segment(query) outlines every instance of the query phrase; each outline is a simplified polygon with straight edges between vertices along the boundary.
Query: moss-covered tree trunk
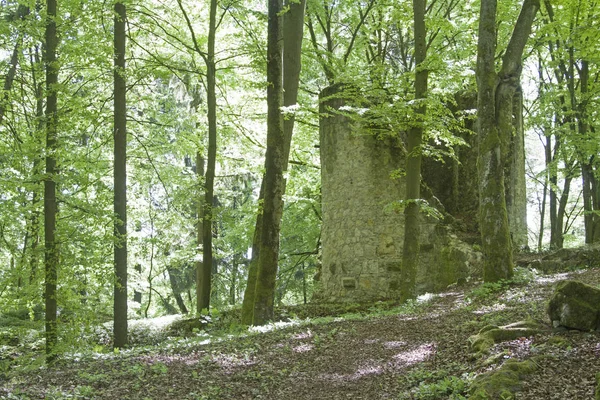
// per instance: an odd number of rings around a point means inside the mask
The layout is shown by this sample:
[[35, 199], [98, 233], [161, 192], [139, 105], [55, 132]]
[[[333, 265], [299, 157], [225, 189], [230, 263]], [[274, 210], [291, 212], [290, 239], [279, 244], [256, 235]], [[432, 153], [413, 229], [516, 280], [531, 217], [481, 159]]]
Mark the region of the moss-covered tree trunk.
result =
[[415, 98], [417, 105], [414, 126], [409, 130], [406, 163], [406, 194], [404, 246], [403, 247], [400, 290], [402, 299], [414, 298], [416, 294], [416, 277], [419, 264], [419, 238], [420, 234], [419, 215], [419, 207], [421, 176], [421, 147], [423, 132], [423, 123], [425, 118], [426, 108], [424, 102], [426, 97], [428, 73], [424, 65], [427, 50], [426, 43], [426, 27], [425, 22], [426, 0], [413, 0], [415, 49]]
[[127, 345], [127, 334], [128, 330], [127, 319], [127, 234], [126, 157], [127, 138], [126, 123], [126, 91], [125, 68], [126, 32], [126, 8], [124, 3], [116, 2], [114, 8], [115, 15], [114, 20], [114, 135], [114, 205], [115, 223], [114, 232], [115, 236], [114, 253], [115, 276], [114, 293], [114, 348], [120, 348]]
[[[301, 66], [301, 49], [303, 33], [303, 26], [306, 2], [305, 0], [286, 2], [286, 10], [283, 16], [283, 54], [282, 58], [283, 68], [283, 106], [288, 107], [296, 104], [297, 99]], [[248, 278], [242, 306], [242, 324], [253, 324], [254, 304], [256, 297], [256, 285], [258, 274], [258, 259], [259, 261], [263, 226], [263, 210], [259, 209], [253, 238], [252, 253], [252, 259], [249, 267]], [[283, 171], [287, 170], [295, 117], [291, 115], [283, 120]], [[264, 204], [266, 181], [266, 175], [264, 175], [259, 197], [259, 204]], [[286, 183], [284, 179], [282, 193], [285, 192]]]
[[497, 35], [496, 28], [496, 0], [481, 0], [476, 78], [478, 87], [478, 120], [479, 144], [478, 169], [480, 198], [479, 217], [484, 257], [484, 281], [492, 282], [511, 277], [513, 265], [512, 258], [512, 247], [506, 206], [504, 169], [505, 159], [514, 129], [513, 118], [515, 97], [520, 96], [520, 79], [522, 67], [522, 55], [531, 30], [532, 23], [539, 7], [539, 0], [525, 0], [523, 6], [504, 56], [500, 73], [495, 71], [495, 62]]
[[57, 0], [47, 0], [46, 5], [45, 51], [44, 56], [46, 67], [46, 157], [45, 161], [46, 173], [44, 184], [44, 194], [45, 268], [45, 326], [46, 358], [48, 362], [52, 362], [55, 357], [54, 352], [57, 340], [57, 302], [56, 295], [57, 289], [58, 251], [56, 237], [56, 221], [58, 209], [56, 198], [56, 183], [58, 171], [56, 167], [57, 137], [57, 97], [58, 67], [56, 53], [58, 42], [56, 18]]
[[262, 229], [254, 304], [253, 325], [261, 325], [272, 319], [275, 285], [278, 263], [280, 226], [283, 207], [283, 201], [284, 179], [283, 175], [285, 158], [284, 148], [283, 116], [281, 110], [283, 103], [283, 56], [282, 29], [282, 0], [269, 0], [268, 5], [267, 76], [267, 102], [268, 106], [267, 127], [267, 147], [265, 159], [265, 194], [263, 202]]
[[199, 300], [197, 312], [201, 312], [204, 309], [209, 309], [210, 305], [210, 298], [212, 282], [213, 260], [213, 248], [212, 244], [213, 228], [213, 201], [217, 146], [216, 83], [215, 47], [216, 27], [216, 20], [217, 0], [211, 0], [209, 14], [208, 49], [205, 59], [207, 70], [207, 108], [208, 130], [208, 149], [206, 171], [204, 183], [204, 203], [202, 231], [203, 253], [201, 270], [197, 290], [197, 299]]

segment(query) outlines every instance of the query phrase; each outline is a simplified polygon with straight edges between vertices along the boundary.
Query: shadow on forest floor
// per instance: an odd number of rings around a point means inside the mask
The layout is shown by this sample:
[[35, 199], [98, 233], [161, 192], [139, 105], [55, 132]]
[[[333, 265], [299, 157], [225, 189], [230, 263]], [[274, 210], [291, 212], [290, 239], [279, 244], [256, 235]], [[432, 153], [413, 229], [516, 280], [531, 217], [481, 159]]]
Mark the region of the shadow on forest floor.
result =
[[496, 344], [487, 355], [475, 357], [469, 350], [468, 339], [486, 325], [503, 325], [526, 319], [547, 323], [546, 305], [556, 281], [573, 278], [596, 286], [600, 284], [600, 269], [593, 268], [561, 274], [539, 275], [521, 268], [516, 282], [468, 286], [435, 295], [429, 295], [408, 304], [380, 303], [341, 306], [315, 305], [288, 308], [281, 311], [288, 321], [249, 330], [231, 324], [235, 317], [222, 316], [209, 333], [201, 333], [189, 338], [164, 339], [159, 345], [139, 347], [117, 353], [87, 352], [63, 357], [51, 368], [22, 365], [5, 371], [0, 378], [0, 398], [15, 399], [59, 398], [100, 399], [414, 399], [456, 399], [467, 398], [477, 376], [498, 369], [509, 360], [534, 360], [536, 369], [524, 375], [520, 383], [511, 389], [519, 399], [590, 399], [594, 397], [595, 374], [600, 371], [600, 334], [596, 332], [549, 332]]

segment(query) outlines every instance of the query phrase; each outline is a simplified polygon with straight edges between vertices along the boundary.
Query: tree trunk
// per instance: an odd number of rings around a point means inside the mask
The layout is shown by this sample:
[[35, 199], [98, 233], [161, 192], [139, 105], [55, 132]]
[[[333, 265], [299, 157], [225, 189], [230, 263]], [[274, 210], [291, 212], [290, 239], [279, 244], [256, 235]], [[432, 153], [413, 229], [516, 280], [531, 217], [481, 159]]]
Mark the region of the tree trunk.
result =
[[497, 75], [495, 68], [495, 59], [497, 35], [496, 28], [496, 0], [481, 0], [477, 63], [479, 147], [478, 166], [480, 201], [479, 217], [484, 257], [484, 281], [493, 282], [511, 277], [513, 265], [512, 258], [512, 247], [505, 199], [504, 162], [513, 131], [513, 121], [514, 99], [520, 92], [521, 59], [525, 45], [530, 33], [533, 20], [539, 8], [538, 0], [525, 0], [503, 59], [501, 70]]
[[114, 297], [114, 348], [121, 348], [127, 345], [128, 324], [127, 317], [127, 216], [126, 165], [126, 152], [127, 142], [126, 119], [126, 92], [125, 69], [126, 33], [126, 8], [124, 3], [116, 2], [114, 8], [114, 93], [114, 205], [115, 223], [114, 230], [115, 235], [114, 254], [115, 274]]
[[405, 214], [404, 244], [402, 257], [401, 280], [401, 299], [405, 300], [416, 296], [416, 278], [419, 261], [419, 243], [420, 229], [419, 212], [420, 208], [419, 204], [421, 179], [421, 145], [423, 133], [423, 124], [426, 112], [426, 107], [424, 102], [427, 92], [427, 86], [428, 72], [423, 65], [426, 58], [426, 27], [425, 22], [426, 0], [413, 0], [415, 49], [415, 99], [417, 103], [416, 116], [416, 121], [409, 131], [406, 161], [406, 193], [405, 197], [406, 203]]
[[58, 210], [56, 198], [56, 183], [58, 171], [56, 167], [57, 139], [57, 96], [58, 68], [56, 53], [58, 42], [56, 22], [57, 0], [46, 0], [47, 11], [45, 35], [46, 93], [47, 97], [46, 104], [46, 175], [44, 185], [45, 272], [45, 325], [46, 359], [49, 364], [55, 359], [54, 351], [57, 339], [57, 298], [56, 300], [59, 256], [56, 238], [56, 219]]
[[262, 325], [273, 318], [273, 307], [276, 278], [278, 264], [279, 236], [283, 204], [284, 179], [283, 174], [285, 161], [284, 144], [283, 117], [281, 111], [283, 103], [283, 58], [282, 31], [282, 0], [269, 0], [268, 5], [267, 81], [267, 102], [268, 106], [267, 127], [267, 147], [265, 159], [265, 195], [263, 203], [262, 231], [258, 263], [258, 270], [254, 306], [253, 325]]
[[[0, 124], [1, 126], [9, 100], [9, 93], [12, 88], [18, 64], [20, 48], [22, 46], [24, 33], [19, 32], [9, 63], [9, 69], [5, 77], [3, 88], [3, 90], [0, 96]], [[24, 20], [27, 15], [29, 15], [30, 11], [29, 7], [19, 4], [17, 12], [19, 19]]]
[[[590, 244], [600, 241], [600, 235], [598, 234], [600, 229], [600, 217], [594, 213], [598, 210], [598, 201], [596, 193], [596, 188], [597, 184], [593, 165], [595, 156], [588, 156], [584, 154], [581, 163], [583, 193], [584, 209], [585, 243]], [[579, 106], [577, 112], [579, 123], [579, 134], [582, 136], [584, 143], [590, 140], [589, 133], [590, 128], [587, 118], [587, 111], [589, 83], [589, 61], [583, 60], [579, 71], [580, 81], [580, 89], [581, 97]], [[585, 154], [585, 150], [580, 151]]]
[[198, 312], [200, 312], [204, 309], [208, 310], [210, 305], [210, 298], [213, 263], [213, 250], [212, 246], [213, 224], [213, 200], [216, 158], [217, 140], [216, 93], [215, 37], [216, 31], [216, 18], [217, 0], [211, 0], [208, 39], [208, 50], [206, 59], [207, 71], [208, 144], [208, 152], [205, 182], [204, 211], [203, 234], [203, 247], [202, 270], [200, 286], [198, 288], [200, 302]]
[[[301, 0], [297, 3], [291, 1], [285, 2], [289, 9], [284, 13], [283, 40], [284, 45], [283, 52], [283, 105], [288, 107], [296, 104], [299, 84], [299, 78], [301, 67], [301, 48], [303, 33], [303, 25], [306, 0]], [[256, 297], [256, 282], [258, 274], [258, 264], [263, 226], [263, 210], [259, 210], [253, 239], [252, 254], [248, 275], [248, 281], [244, 295], [242, 310], [242, 324], [253, 324], [254, 314], [254, 305]], [[291, 114], [283, 122], [283, 171], [287, 170], [295, 117]], [[266, 174], [261, 184], [259, 204], [264, 204], [266, 180]], [[283, 180], [282, 196], [285, 191], [286, 182]]]
[[258, 262], [260, 250], [260, 245], [262, 234], [262, 223], [263, 211], [261, 206], [264, 202], [265, 178], [263, 175], [259, 197], [259, 207], [253, 237], [251, 258], [248, 269], [248, 277], [242, 305], [241, 323], [245, 325], [251, 325], [253, 321], [254, 309], [254, 302], [256, 290], [256, 283], [258, 272]]
[[186, 315], [188, 312], [187, 308], [183, 299], [181, 295], [182, 290], [181, 289], [182, 284], [180, 280], [181, 278], [181, 271], [171, 267], [167, 267], [167, 272], [169, 276], [169, 280], [172, 291], [177, 304], [181, 313]]
[[[203, 308], [203, 295], [200, 289], [202, 287], [204, 270], [203, 267], [203, 261], [198, 258], [195, 263], [196, 275], [196, 313], [200, 314]], [[204, 200], [197, 200], [197, 221], [196, 232], [197, 256], [203, 253], [202, 249], [203, 244], [204, 206]], [[203, 186], [201, 182], [204, 175], [204, 159], [199, 151], [196, 155], [196, 174], [198, 179], [199, 189], [204, 190]]]

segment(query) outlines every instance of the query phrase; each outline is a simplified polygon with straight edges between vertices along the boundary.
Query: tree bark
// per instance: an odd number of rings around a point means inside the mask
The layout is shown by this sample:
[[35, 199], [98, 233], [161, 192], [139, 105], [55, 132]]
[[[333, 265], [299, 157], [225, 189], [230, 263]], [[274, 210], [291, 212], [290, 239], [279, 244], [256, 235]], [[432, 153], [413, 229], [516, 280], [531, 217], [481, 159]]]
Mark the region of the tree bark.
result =
[[480, 199], [479, 215], [484, 259], [484, 281], [493, 282], [511, 277], [513, 268], [511, 240], [505, 199], [504, 162], [513, 130], [513, 108], [515, 96], [520, 95], [521, 58], [530, 33], [533, 20], [539, 8], [539, 0], [525, 0], [503, 59], [502, 66], [498, 74], [495, 69], [495, 57], [497, 36], [496, 27], [496, 0], [481, 0], [477, 64], [479, 145], [478, 168]]
[[[12, 88], [19, 60], [19, 54], [23, 41], [23, 34], [19, 32], [9, 63], [9, 69], [5, 77], [3, 88], [3, 90], [0, 96], [0, 125], [1, 125], [5, 114], [7, 105], [9, 98], [9, 93]], [[30, 14], [30, 8], [24, 5], [19, 4], [17, 12], [19, 19], [24, 20], [26, 16]]]
[[216, 18], [217, 0], [211, 0], [210, 9], [208, 40], [208, 49], [206, 57], [207, 74], [208, 142], [208, 146], [207, 165], [205, 179], [204, 213], [203, 232], [203, 246], [202, 269], [200, 284], [198, 288], [200, 302], [198, 312], [200, 312], [204, 309], [208, 310], [210, 306], [210, 301], [211, 285], [213, 266], [213, 250], [212, 246], [213, 224], [213, 201], [216, 159], [217, 141], [216, 93], [215, 37], [216, 33]]
[[285, 148], [284, 144], [283, 117], [281, 111], [283, 103], [283, 56], [282, 29], [282, 0], [269, 0], [268, 5], [267, 82], [267, 102], [268, 106], [267, 119], [267, 147], [265, 159], [265, 195], [263, 203], [262, 229], [254, 305], [253, 325], [262, 325], [273, 318], [273, 307], [276, 278], [278, 264], [279, 236], [283, 204], [284, 179], [283, 175], [285, 159], [284, 152]]
[[[301, 69], [301, 49], [303, 33], [303, 24], [306, 4], [306, 0], [301, 0], [297, 2], [289, 1], [285, 3], [288, 10], [284, 13], [283, 36], [283, 105], [288, 107], [296, 104], [299, 84], [299, 77]], [[253, 324], [254, 308], [256, 293], [256, 283], [258, 275], [258, 264], [263, 226], [263, 210], [259, 207], [252, 248], [252, 259], [249, 266], [248, 279], [242, 307], [242, 324]], [[287, 169], [295, 119], [294, 115], [288, 115], [283, 122], [283, 172]], [[264, 176], [261, 185], [259, 204], [264, 204], [266, 176]], [[286, 182], [283, 180], [282, 194], [285, 193]]]
[[57, 340], [57, 301], [56, 297], [59, 259], [56, 237], [56, 220], [58, 210], [56, 196], [56, 183], [58, 171], [56, 167], [57, 139], [57, 125], [58, 121], [57, 110], [57, 86], [59, 69], [57, 61], [56, 51], [58, 43], [56, 19], [57, 11], [57, 0], [47, 0], [46, 4], [47, 10], [45, 33], [46, 95], [46, 157], [45, 161], [46, 167], [46, 174], [44, 186], [45, 274], [45, 325], [46, 359], [49, 364], [55, 359], [55, 348]]
[[[202, 247], [203, 249], [204, 201], [199, 199], [197, 202], [197, 217], [196, 232], [197, 256], [203, 253]], [[200, 289], [203, 283], [203, 275], [204, 271], [203, 266], [203, 260], [197, 259], [195, 263], [196, 275], [196, 311], [199, 315], [203, 308], [203, 295]], [[198, 179], [199, 191], [205, 189], [201, 183], [202, 179], [204, 176], [204, 159], [199, 151], [196, 154], [196, 174]]]
[[127, 345], [128, 324], [127, 319], [127, 215], [126, 161], [127, 134], [126, 125], [126, 92], [125, 69], [126, 34], [126, 8], [124, 3], [116, 2], [114, 8], [114, 112], [114, 207], [115, 221], [114, 232], [115, 236], [114, 253], [115, 274], [114, 297], [114, 348], [121, 348]]
[[426, 42], [426, 26], [425, 22], [426, 0], [413, 0], [415, 49], [415, 99], [417, 103], [415, 123], [409, 131], [406, 161], [406, 206], [404, 214], [405, 218], [404, 241], [401, 274], [401, 299], [405, 300], [416, 296], [416, 276], [419, 263], [419, 238], [420, 234], [419, 207], [421, 179], [421, 146], [423, 134], [423, 127], [426, 111], [425, 100], [427, 93], [427, 86], [428, 72], [423, 65], [426, 58], [427, 49]]

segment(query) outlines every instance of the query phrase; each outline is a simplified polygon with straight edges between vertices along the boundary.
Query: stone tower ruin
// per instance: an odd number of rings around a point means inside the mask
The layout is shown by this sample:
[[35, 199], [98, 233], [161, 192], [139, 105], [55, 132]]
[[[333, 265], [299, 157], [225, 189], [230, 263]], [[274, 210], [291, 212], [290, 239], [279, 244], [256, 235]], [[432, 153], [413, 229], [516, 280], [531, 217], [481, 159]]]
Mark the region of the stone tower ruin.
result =
[[[343, 87], [338, 84], [323, 90], [320, 97], [320, 141], [322, 185], [322, 266], [315, 299], [322, 301], [362, 301], [398, 298], [404, 230], [404, 214], [393, 210], [391, 204], [404, 198], [404, 178], [393, 179], [394, 172], [405, 167], [405, 151], [400, 138], [389, 136], [377, 137], [348, 116], [347, 112], [340, 112], [351, 103], [343, 97]], [[447, 226], [435, 219], [423, 217], [421, 228], [421, 265], [417, 279], [419, 292], [439, 290], [454, 282], [471, 274], [478, 264], [477, 254], [466, 244], [457, 239]]]

